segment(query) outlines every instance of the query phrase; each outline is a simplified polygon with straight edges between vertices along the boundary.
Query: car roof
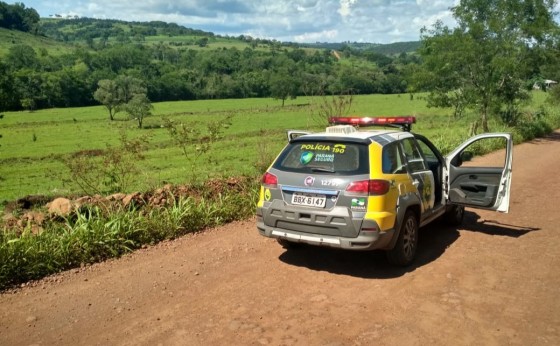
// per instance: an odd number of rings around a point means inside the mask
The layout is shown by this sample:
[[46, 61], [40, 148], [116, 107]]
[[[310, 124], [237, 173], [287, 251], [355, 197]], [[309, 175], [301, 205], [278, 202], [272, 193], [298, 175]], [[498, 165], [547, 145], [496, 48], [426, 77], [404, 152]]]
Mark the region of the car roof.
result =
[[323, 140], [330, 141], [343, 141], [368, 144], [372, 142], [376, 142], [382, 145], [395, 141], [400, 138], [405, 137], [413, 137], [412, 133], [391, 129], [371, 130], [359, 131], [348, 133], [338, 133], [324, 132], [316, 133], [300, 136], [293, 140], [292, 142], [297, 141]]

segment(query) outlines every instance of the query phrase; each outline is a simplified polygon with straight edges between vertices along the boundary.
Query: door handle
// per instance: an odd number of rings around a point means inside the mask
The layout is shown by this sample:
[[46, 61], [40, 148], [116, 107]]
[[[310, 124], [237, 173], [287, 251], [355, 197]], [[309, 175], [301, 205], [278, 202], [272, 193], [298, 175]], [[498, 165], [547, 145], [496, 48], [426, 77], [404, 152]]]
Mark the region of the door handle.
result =
[[477, 179], [478, 179], [478, 176], [474, 174], [470, 174], [472, 175], [469, 175], [469, 179], [474, 179], [472, 180]]

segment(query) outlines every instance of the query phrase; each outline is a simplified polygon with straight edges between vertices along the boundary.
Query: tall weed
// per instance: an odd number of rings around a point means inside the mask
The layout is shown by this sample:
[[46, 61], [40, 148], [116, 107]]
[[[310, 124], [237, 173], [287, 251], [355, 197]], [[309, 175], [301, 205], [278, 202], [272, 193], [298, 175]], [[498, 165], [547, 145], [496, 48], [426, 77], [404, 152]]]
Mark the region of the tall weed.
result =
[[138, 162], [144, 159], [144, 154], [148, 147], [149, 141], [149, 136], [144, 135], [134, 139], [128, 138], [127, 132], [121, 131], [119, 140], [121, 144], [117, 147], [108, 145], [106, 150], [92, 150], [79, 152], [72, 156], [63, 158], [64, 165], [68, 168], [69, 172], [70, 181], [81, 189], [85, 193], [90, 195], [97, 194], [103, 194], [121, 192], [127, 191], [135, 182], [139, 178], [141, 170]]

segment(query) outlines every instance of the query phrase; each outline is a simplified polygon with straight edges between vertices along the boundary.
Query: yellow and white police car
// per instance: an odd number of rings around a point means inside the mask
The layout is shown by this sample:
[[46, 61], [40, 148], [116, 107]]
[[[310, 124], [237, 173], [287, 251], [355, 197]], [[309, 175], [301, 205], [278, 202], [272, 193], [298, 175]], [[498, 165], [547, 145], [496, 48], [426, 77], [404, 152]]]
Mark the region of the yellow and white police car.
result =
[[[289, 142], [263, 176], [257, 211], [257, 228], [261, 235], [277, 239], [286, 249], [300, 243], [354, 250], [385, 250], [389, 261], [397, 265], [409, 265], [416, 255], [419, 228], [441, 217], [456, 226], [462, 222], [465, 206], [503, 212], [508, 212], [512, 167], [512, 135], [507, 133], [486, 133], [471, 138], [445, 157], [426, 137], [409, 131], [416, 117], [403, 116], [399, 117], [338, 117], [330, 119], [331, 125], [323, 133], [288, 132]], [[503, 143], [503, 155], [498, 164], [472, 164], [470, 147], [486, 140]], [[372, 125], [384, 125], [384, 128], [364, 131], [356, 129]], [[386, 125], [402, 127], [397, 130]]]

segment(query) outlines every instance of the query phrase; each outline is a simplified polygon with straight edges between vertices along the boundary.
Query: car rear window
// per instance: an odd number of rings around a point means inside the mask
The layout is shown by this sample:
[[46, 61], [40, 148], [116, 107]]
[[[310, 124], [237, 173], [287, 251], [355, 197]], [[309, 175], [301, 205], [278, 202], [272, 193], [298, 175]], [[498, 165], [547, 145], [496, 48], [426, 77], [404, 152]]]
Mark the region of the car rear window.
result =
[[305, 173], [329, 173], [343, 175], [366, 174], [369, 172], [369, 165], [367, 145], [363, 144], [320, 141], [315, 141], [305, 142], [299, 141], [290, 144], [285, 148], [274, 165], [274, 168], [285, 171]]

